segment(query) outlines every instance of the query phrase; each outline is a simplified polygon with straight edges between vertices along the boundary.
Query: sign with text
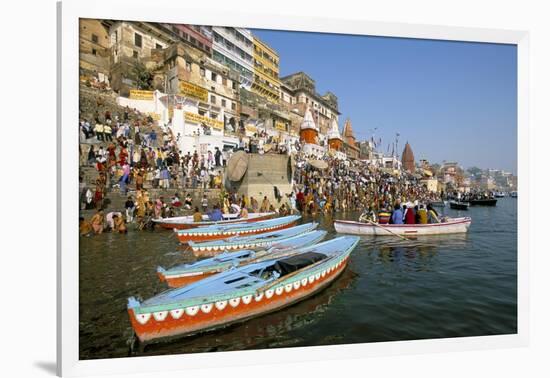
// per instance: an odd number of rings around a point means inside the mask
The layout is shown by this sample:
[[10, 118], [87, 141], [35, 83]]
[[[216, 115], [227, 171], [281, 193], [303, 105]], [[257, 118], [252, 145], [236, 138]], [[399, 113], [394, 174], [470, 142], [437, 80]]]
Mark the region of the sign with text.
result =
[[189, 112], [184, 112], [186, 122], [190, 122], [200, 124], [205, 124], [216, 129], [223, 130], [223, 126], [224, 126], [223, 122], [221, 121], [204, 116], [197, 114]]
[[286, 131], [286, 124], [284, 122], [280, 121], [275, 121], [275, 128], [278, 130], [282, 131]]
[[153, 98], [153, 91], [141, 90], [136, 90], [132, 89], [131, 91], [130, 89], [130, 99], [141, 100], [152, 100]]
[[208, 91], [201, 87], [186, 81], [180, 81], [179, 86], [181, 95], [195, 98], [204, 102], [208, 102]]

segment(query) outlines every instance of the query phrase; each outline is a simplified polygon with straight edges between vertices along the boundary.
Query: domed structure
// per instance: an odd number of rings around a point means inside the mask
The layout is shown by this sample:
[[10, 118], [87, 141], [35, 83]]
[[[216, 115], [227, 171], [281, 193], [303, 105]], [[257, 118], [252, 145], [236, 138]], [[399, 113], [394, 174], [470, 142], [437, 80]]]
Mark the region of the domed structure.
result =
[[402, 163], [403, 169], [411, 173], [415, 172], [415, 161], [414, 154], [411, 147], [407, 141], [402, 154]]
[[328, 143], [330, 148], [336, 150], [340, 150], [342, 147], [343, 141], [339, 131], [338, 124], [334, 118], [332, 122], [331, 128], [328, 133]]
[[300, 140], [305, 143], [316, 144], [318, 143], [318, 133], [319, 131], [314, 121], [309, 106], [306, 109], [304, 117], [300, 127]]

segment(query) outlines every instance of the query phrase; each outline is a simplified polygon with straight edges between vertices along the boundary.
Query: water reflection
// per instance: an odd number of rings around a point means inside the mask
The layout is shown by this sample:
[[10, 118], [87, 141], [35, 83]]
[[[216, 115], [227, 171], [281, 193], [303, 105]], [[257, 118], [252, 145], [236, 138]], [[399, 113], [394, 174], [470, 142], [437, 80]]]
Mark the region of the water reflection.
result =
[[[514, 333], [517, 329], [517, 202], [503, 198], [495, 208], [471, 208], [467, 214], [474, 220], [468, 234], [426, 236], [406, 241], [396, 237], [364, 237], [351, 255], [348, 267], [333, 284], [314, 296], [285, 309], [219, 330], [170, 342], [149, 345], [130, 354], [129, 350], [133, 335], [126, 310], [126, 297], [131, 296], [150, 297], [166, 289], [166, 285], [159, 281], [155, 271], [158, 265], [166, 267], [197, 260], [189, 249], [179, 244], [170, 229], [141, 232], [130, 231], [127, 235], [106, 234], [80, 239], [79, 262], [79, 358], [84, 359], [186, 353], [345, 343]], [[303, 222], [320, 221], [319, 228], [329, 232], [326, 239], [334, 238], [333, 217], [304, 217]], [[338, 219], [357, 219], [358, 213], [337, 214]], [[447, 210], [450, 217], [458, 215], [452, 210]]]

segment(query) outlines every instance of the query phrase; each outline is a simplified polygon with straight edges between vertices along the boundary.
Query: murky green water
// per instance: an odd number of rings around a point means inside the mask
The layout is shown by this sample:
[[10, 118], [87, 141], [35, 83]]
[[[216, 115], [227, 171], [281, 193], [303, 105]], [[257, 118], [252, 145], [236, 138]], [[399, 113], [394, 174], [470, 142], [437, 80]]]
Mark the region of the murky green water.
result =
[[[138, 295], [145, 299], [166, 289], [156, 276], [156, 265], [168, 267], [178, 263], [194, 260], [193, 254], [179, 246], [172, 232], [163, 230], [142, 232], [131, 231], [126, 235], [105, 234], [80, 240], [80, 358], [84, 359], [253, 349], [469, 336], [517, 333], [517, 200], [503, 197], [495, 207], [474, 207], [462, 212], [446, 209], [446, 215], [470, 215], [474, 221], [467, 235], [422, 237], [417, 240], [406, 241], [393, 237], [364, 237], [352, 254], [348, 267], [332, 285], [317, 295], [286, 309], [220, 330], [166, 343], [153, 344], [131, 350], [132, 331], [126, 311], [127, 296]], [[331, 218], [317, 219], [331, 237], [335, 235]], [[349, 213], [336, 216], [345, 219], [355, 219], [357, 214]]]

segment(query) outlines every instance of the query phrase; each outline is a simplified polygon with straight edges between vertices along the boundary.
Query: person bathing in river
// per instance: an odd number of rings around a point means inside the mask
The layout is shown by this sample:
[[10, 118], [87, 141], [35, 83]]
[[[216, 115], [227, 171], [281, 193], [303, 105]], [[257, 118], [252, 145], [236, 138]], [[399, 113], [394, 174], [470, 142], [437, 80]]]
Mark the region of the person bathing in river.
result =
[[104, 226], [104, 215], [103, 210], [99, 209], [98, 209], [96, 213], [93, 217], [92, 217], [90, 222], [94, 233], [96, 234], [100, 234], [103, 232]]

